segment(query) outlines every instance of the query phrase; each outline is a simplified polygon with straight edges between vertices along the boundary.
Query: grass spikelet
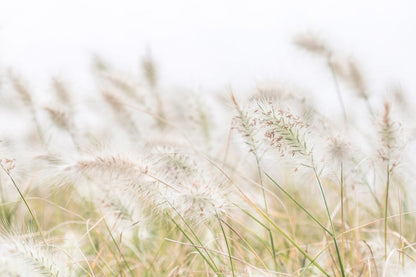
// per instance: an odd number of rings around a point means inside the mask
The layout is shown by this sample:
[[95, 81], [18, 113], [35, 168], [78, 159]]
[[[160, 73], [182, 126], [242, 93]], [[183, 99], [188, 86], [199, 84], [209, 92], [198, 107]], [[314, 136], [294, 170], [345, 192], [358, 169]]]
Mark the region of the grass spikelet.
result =
[[151, 171], [159, 174], [160, 175], [164, 175], [170, 180], [181, 180], [186, 177], [192, 177], [198, 172], [198, 168], [195, 160], [189, 155], [180, 150], [173, 147], [167, 146], [159, 146], [154, 148], [151, 159], [149, 161], [149, 166]]
[[398, 141], [399, 137], [400, 125], [396, 122], [391, 119], [391, 103], [385, 102], [383, 106], [383, 114], [382, 119], [379, 124], [380, 147], [378, 150], [379, 157], [384, 161], [390, 161], [393, 159], [397, 159], [398, 152], [399, 148], [399, 143]]
[[365, 83], [363, 75], [360, 69], [357, 64], [353, 59], [349, 59], [348, 62], [349, 74], [349, 78], [347, 79], [356, 92], [357, 92], [358, 96], [366, 100], [369, 98], [367, 91], [366, 83]]
[[299, 35], [295, 37], [293, 41], [296, 46], [317, 55], [327, 57], [331, 55], [332, 55], [332, 51], [328, 45], [324, 41], [314, 34], [310, 33], [305, 33]]
[[353, 58], [349, 58], [346, 62], [335, 61], [332, 63], [332, 67], [335, 74], [350, 87], [355, 92], [357, 96], [365, 101], [368, 111], [373, 117], [374, 113], [369, 101], [369, 97], [367, 85], [363, 74], [357, 62]]
[[297, 153], [304, 156], [308, 156], [311, 152], [308, 148], [304, 136], [307, 132], [308, 124], [304, 123], [301, 119], [288, 111], [276, 110], [271, 102], [265, 103], [267, 104], [258, 103], [258, 113], [260, 113], [260, 120], [264, 129], [264, 136], [271, 146], [279, 151], [283, 157], [288, 152], [293, 156]]
[[235, 108], [237, 115], [233, 119], [233, 128], [240, 132], [249, 148], [249, 151], [253, 153], [256, 157], [256, 159], [259, 159], [258, 146], [259, 143], [256, 137], [256, 131], [254, 127], [257, 123], [254, 117], [250, 117], [249, 111], [244, 111], [239, 105], [236, 100], [233, 94], [231, 94], [231, 98]]
[[103, 96], [105, 100], [109, 105], [112, 109], [115, 116], [118, 122], [127, 132], [131, 136], [132, 140], [137, 140], [139, 135], [139, 131], [131, 115], [121, 100], [116, 96], [108, 91], [103, 91]]
[[150, 54], [149, 52], [142, 60], [141, 66], [143, 70], [145, 78], [151, 88], [156, 88], [158, 84], [157, 83], [158, 79], [157, 72], [156, 68], [155, 63]]
[[9, 71], [9, 78], [14, 88], [19, 95], [23, 103], [30, 109], [34, 109], [34, 106], [32, 98], [30, 93], [28, 89], [20, 77], [19, 77], [11, 71]]
[[9, 274], [20, 276], [52, 276], [56, 277], [65, 276], [70, 276], [69, 268], [59, 253], [53, 253], [50, 247], [47, 248], [43, 245], [27, 239], [23, 239], [16, 237], [6, 237], [2, 234], [0, 241], [0, 252], [2, 253], [3, 259], [0, 258], [2, 262], [2, 267], [0, 270], [4, 272], [7, 265], [7, 270]]
[[63, 112], [50, 107], [43, 108], [49, 115], [51, 119], [57, 127], [58, 127], [67, 131], [69, 130], [69, 125], [70, 127], [68, 116]]
[[158, 79], [156, 67], [155, 63], [150, 54], [149, 51], [142, 61], [141, 66], [144, 72], [144, 75], [147, 82], [150, 90], [156, 102], [157, 121], [159, 128], [164, 128], [166, 124], [165, 124], [164, 120], [166, 119], [166, 115], [161, 95], [159, 91], [158, 83]]
[[222, 215], [230, 205], [226, 196], [227, 192], [221, 186], [221, 184], [216, 184], [214, 180], [210, 181], [202, 178], [200, 180], [189, 183], [183, 186], [181, 192], [176, 195], [171, 199], [171, 203], [175, 208], [175, 210], [190, 222], [204, 222], [213, 219], [218, 215]]
[[77, 135], [76, 134], [75, 129], [68, 114], [62, 111], [49, 107], [45, 107], [44, 109], [48, 114], [53, 123], [59, 128], [67, 132], [70, 136], [74, 145], [79, 152], [80, 150], [80, 145], [77, 139]]
[[52, 87], [55, 92], [57, 97], [61, 103], [67, 107], [71, 106], [71, 96], [66, 84], [65, 85], [64, 81], [56, 77], [53, 77], [51, 83], [52, 83]]
[[103, 178], [114, 179], [112, 178], [121, 179], [133, 179], [138, 177], [142, 172], [142, 170], [138, 164], [126, 158], [123, 158], [119, 156], [105, 156], [101, 157], [97, 157], [92, 159], [78, 161], [75, 165], [70, 166], [65, 169], [68, 170], [74, 170], [90, 178]]
[[329, 142], [327, 146], [330, 157], [335, 161], [344, 161], [349, 159], [350, 149], [350, 145], [346, 142], [344, 138], [339, 135], [337, 136], [333, 136], [329, 138]]
[[138, 103], [142, 104], [144, 100], [139, 94], [138, 90], [138, 86], [139, 85], [135, 84], [123, 75], [122, 76], [118, 76], [118, 74], [111, 72], [105, 72], [101, 75], [110, 83], [110, 85], [117, 89], [131, 99], [135, 100]]
[[32, 97], [28, 89], [20, 77], [19, 77], [11, 71], [8, 72], [9, 79], [11, 82], [14, 88], [19, 94], [22, 101], [29, 110], [31, 114], [33, 122], [35, 123], [36, 129], [40, 140], [42, 144], [45, 144], [45, 142], [42, 129], [36, 112], [35, 106], [33, 102]]

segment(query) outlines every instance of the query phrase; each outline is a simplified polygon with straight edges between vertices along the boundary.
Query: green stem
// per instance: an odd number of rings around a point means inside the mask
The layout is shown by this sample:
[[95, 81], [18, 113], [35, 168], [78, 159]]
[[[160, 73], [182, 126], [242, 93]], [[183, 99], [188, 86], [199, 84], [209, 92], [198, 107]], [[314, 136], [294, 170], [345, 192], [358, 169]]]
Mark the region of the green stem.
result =
[[330, 275], [317, 263], [316, 263], [315, 259], [308, 255], [292, 238], [282, 229], [273, 222], [265, 213], [258, 209], [258, 211], [274, 228], [284, 237], [297, 249], [301, 252], [301, 254], [305, 257], [321, 271], [324, 275], [329, 277]]
[[[134, 272], [133, 272], [124, 256], [121, 249], [119, 245], [112, 234], [112, 233], [105, 219], [104, 218], [104, 222], [107, 230], [110, 236], [120, 255], [122, 259], [124, 264], [129, 271], [131, 276], [135, 276]], [[120, 273], [121, 274], [123, 272], [120, 272]], [[121, 268], [119, 269], [121, 270]]]
[[1, 164], [0, 164], [3, 170], [8, 176], [12, 182], [14, 186], [18, 192], [25, 205], [29, 212], [31, 216], [34, 221], [38, 231], [44, 244], [47, 245], [47, 243], [42, 231], [40, 227], [40, 225], [32, 210], [27, 202], [25, 198], [14, 179], [8, 170]]
[[311, 156], [311, 163], [316, 179], [318, 183], [322, 198], [323, 198], [324, 203], [328, 218], [331, 228], [332, 232], [332, 236], [336, 250], [337, 256], [340, 266], [341, 273], [342, 277], [345, 277], [344, 267], [342, 261], [341, 256], [336, 238], [335, 231], [335, 230], [331, 216], [323, 187], [320, 179], [315, 167], [313, 159], [313, 156]]
[[228, 240], [223, 227], [222, 222], [221, 224], [222, 218], [221, 220], [217, 214], [217, 217], [219, 224], [221, 228], [222, 233], [226, 244], [227, 250], [229, 257], [230, 263], [232, 274], [233, 277], [235, 277], [236, 276], [234, 270], [234, 266], [233, 261], [232, 254], [230, 246], [228, 242]]
[[270, 176], [266, 173], [265, 174], [281, 191], [288, 197], [301, 209], [314, 221], [324, 230], [331, 236], [333, 236], [332, 232], [330, 231], [318, 220], [301, 204], [295, 199], [280, 185]]
[[344, 261], [345, 261], [345, 257], [344, 234], [345, 230], [344, 219], [344, 179], [343, 164], [341, 160], [341, 164], [340, 183], [341, 203], [341, 260]]
[[[201, 243], [201, 247], [206, 251], [208, 256], [211, 259], [208, 259], [202, 251], [196, 245], [190, 237], [180, 225], [176, 222], [172, 216], [169, 216], [172, 221], [180, 231], [191, 244], [194, 245], [195, 250], [199, 253], [204, 260], [209, 266], [216, 274], [218, 276], [223, 276], [217, 267], [209, 254], [206, 250]], [[195, 238], [198, 240], [199, 240], [197, 237]]]
[[[256, 152], [254, 152], [256, 159], [257, 169], [259, 177], [262, 193], [265, 209], [266, 214], [269, 216], [267, 201], [262, 174], [260, 166], [260, 162]], [[276, 271], [278, 268], [276, 254], [275, 248], [274, 245], [274, 241], [272, 233], [270, 228], [269, 226], [268, 231], [271, 247], [272, 255], [274, 263], [275, 269]]]

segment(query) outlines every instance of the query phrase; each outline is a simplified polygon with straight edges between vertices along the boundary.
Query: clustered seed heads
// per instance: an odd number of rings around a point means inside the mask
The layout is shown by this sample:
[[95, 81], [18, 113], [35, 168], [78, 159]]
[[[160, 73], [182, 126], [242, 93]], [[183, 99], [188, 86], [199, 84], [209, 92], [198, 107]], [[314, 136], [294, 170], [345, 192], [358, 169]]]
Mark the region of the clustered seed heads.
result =
[[170, 212], [174, 215], [179, 215], [192, 222], [202, 222], [210, 219], [217, 214], [222, 214], [230, 204], [227, 198], [228, 192], [224, 187], [221, 181], [214, 177], [208, 174], [209, 170], [204, 170], [204, 166], [188, 155], [172, 147], [157, 147], [154, 152], [147, 167], [148, 169], [148, 175], [153, 177], [155, 181], [151, 186], [159, 189], [151, 191], [149, 194], [155, 207], [162, 213]]
[[155, 171], [155, 168], [159, 173], [161, 172], [167, 176], [171, 180], [181, 180], [185, 176], [192, 176], [198, 171], [197, 168], [196, 162], [191, 159], [191, 157], [183, 153], [178, 152], [176, 149], [169, 147], [160, 147], [156, 150], [155, 157], [155, 163], [153, 167]]
[[209, 220], [217, 215], [223, 214], [229, 205], [222, 188], [214, 183], [210, 183], [203, 179], [200, 179], [188, 184], [185, 190], [177, 195], [173, 202], [176, 211], [184, 217], [192, 221], [202, 222], [206, 220]]
[[299, 117], [292, 114], [291, 112], [282, 110], [275, 110], [273, 103], [269, 102], [266, 104], [258, 104], [259, 109], [257, 111], [259, 115], [262, 126], [264, 130], [264, 136], [269, 143], [270, 146], [278, 150], [283, 157], [288, 152], [293, 156], [297, 153], [304, 156], [308, 156], [311, 152], [307, 147], [304, 136], [309, 125], [303, 122]]

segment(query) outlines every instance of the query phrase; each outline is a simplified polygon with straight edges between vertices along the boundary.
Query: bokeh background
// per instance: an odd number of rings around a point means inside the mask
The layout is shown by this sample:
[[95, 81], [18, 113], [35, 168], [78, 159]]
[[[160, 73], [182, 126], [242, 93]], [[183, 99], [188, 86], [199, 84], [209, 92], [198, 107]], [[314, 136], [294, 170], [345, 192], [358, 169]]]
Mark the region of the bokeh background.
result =
[[167, 87], [182, 86], [201, 91], [221, 90], [230, 85], [236, 90], [246, 90], [265, 80], [282, 81], [289, 80], [309, 89], [329, 103], [336, 102], [332, 81], [326, 68], [313, 57], [292, 46], [292, 37], [300, 32], [311, 31], [322, 37], [336, 49], [353, 56], [360, 62], [370, 87], [370, 93], [381, 93], [392, 83], [400, 83], [408, 94], [416, 91], [416, 32], [416, 1], [393, 1], [368, 0], [340, 1], [323, 0], [315, 1], [219, 0], [203, 1], [175, 0], [129, 1], [77, 0], [67, 1], [45, 0], [36, 1], [24, 0], [1, 0], [0, 5], [0, 64], [1, 72], [11, 67], [29, 82], [31, 88], [41, 97], [49, 91], [51, 76], [64, 76], [75, 90], [90, 90], [94, 86], [90, 72], [91, 55], [98, 54], [122, 69], [139, 74], [140, 60], [149, 50], [157, 63], [162, 83]]

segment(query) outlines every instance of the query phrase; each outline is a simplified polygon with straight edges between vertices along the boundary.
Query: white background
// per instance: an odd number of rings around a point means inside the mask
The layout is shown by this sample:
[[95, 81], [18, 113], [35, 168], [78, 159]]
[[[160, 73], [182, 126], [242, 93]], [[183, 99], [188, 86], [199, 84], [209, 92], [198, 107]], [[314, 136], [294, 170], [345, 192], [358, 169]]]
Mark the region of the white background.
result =
[[[92, 88], [90, 76], [90, 58], [93, 53], [98, 53], [119, 67], [139, 74], [139, 62], [146, 49], [150, 49], [159, 66], [163, 83], [167, 86], [180, 85], [202, 90], [222, 89], [229, 85], [240, 90], [248, 89], [263, 79], [282, 80], [291, 80], [318, 93], [332, 85], [331, 80], [318, 60], [294, 47], [291, 43], [293, 36], [299, 32], [311, 30], [320, 35], [339, 50], [352, 55], [360, 61], [371, 87], [372, 93], [379, 93], [392, 83], [401, 83], [408, 93], [413, 94], [416, 88], [416, 6], [415, 1], [336, 1], [332, 0], [310, 1], [267, 1], [221, 0], [199, 1], [174, 0], [130, 1], [77, 0], [67, 1], [45, 0], [33, 1], [11, 0], [0, 0], [0, 67], [4, 69], [11, 67], [22, 74], [36, 91], [47, 92], [50, 77], [54, 75], [63, 76], [78, 88]], [[331, 91], [328, 99], [334, 96]]]

